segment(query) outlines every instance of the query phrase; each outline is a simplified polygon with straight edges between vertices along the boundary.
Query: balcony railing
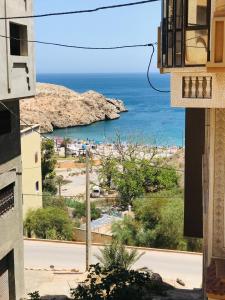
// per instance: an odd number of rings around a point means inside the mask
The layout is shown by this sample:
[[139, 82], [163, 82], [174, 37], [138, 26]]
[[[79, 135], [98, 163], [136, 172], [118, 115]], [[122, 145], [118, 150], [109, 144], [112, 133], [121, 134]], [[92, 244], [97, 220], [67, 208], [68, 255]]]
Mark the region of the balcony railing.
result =
[[1, 190], [0, 191], [0, 216], [1, 216], [10, 210], [14, 207], [14, 184], [11, 184]]
[[183, 98], [192, 98], [211, 99], [212, 97], [212, 77], [210, 76], [184, 76], [182, 86]]

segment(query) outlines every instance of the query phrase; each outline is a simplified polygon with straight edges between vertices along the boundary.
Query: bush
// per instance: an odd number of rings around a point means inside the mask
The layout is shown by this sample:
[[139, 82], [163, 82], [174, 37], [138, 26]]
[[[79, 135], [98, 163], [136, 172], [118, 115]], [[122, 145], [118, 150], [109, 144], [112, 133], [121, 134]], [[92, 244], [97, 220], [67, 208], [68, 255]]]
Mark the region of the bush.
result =
[[48, 193], [45, 193], [43, 196], [43, 206], [44, 208], [49, 207], [59, 207], [57, 208], [64, 209], [65, 211], [66, 207], [65, 198], [61, 196], [62, 197], [58, 196], [55, 196]]
[[[74, 208], [73, 214], [74, 218], [80, 219], [81, 218], [86, 216], [86, 204], [85, 202], [81, 202], [71, 199], [67, 200], [66, 201], [66, 205], [71, 208]], [[92, 201], [91, 206], [91, 219], [93, 220], [97, 219], [101, 217], [101, 210], [97, 208], [96, 207], [94, 203]]]
[[70, 240], [72, 240], [73, 234], [73, 226], [72, 222], [69, 218], [68, 214], [63, 210], [59, 208], [55, 207], [48, 207], [46, 208], [42, 208], [35, 210], [31, 210], [29, 211], [25, 220], [24, 227], [27, 230], [28, 236], [32, 236], [34, 234], [37, 238], [46, 239]]
[[145, 300], [149, 300], [153, 299], [153, 296], [157, 294], [160, 295], [164, 295], [167, 289], [168, 289], [166, 285], [162, 283], [162, 281], [157, 279], [152, 272], [140, 272], [132, 270], [126, 270], [122, 268], [118, 268], [110, 269], [106, 270], [98, 264], [91, 266], [88, 277], [83, 284], [79, 284], [77, 288], [73, 290], [71, 294], [73, 299], [80, 300]]
[[129, 269], [139, 260], [142, 255], [144, 255], [144, 252], [143, 252], [139, 254], [137, 250], [133, 249], [127, 250], [123, 244], [114, 241], [111, 245], [106, 245], [104, 248], [100, 249], [99, 248], [101, 255], [95, 255], [105, 269], [112, 269], [113, 267], [125, 269]]

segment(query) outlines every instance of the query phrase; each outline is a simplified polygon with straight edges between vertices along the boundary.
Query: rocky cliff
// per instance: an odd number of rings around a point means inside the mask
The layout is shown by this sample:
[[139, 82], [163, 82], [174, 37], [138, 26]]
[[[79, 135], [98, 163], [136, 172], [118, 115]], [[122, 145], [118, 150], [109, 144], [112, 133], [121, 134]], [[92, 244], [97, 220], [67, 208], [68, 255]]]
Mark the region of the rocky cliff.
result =
[[89, 91], [81, 94], [73, 91], [65, 87], [51, 84], [37, 83], [37, 94], [35, 98], [20, 100], [21, 119], [30, 124], [41, 124], [41, 132], [50, 132], [57, 128], [71, 127], [81, 125], [86, 125], [103, 120], [110, 120], [119, 118], [121, 112], [127, 111], [122, 100], [109, 99], [98, 93], [93, 91]]

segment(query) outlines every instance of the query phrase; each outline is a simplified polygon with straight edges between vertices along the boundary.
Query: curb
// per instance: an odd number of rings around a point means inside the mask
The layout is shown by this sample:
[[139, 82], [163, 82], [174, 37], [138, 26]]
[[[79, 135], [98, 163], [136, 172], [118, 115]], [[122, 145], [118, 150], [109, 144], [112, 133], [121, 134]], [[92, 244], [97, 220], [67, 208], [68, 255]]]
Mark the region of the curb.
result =
[[[126, 248], [131, 249], [143, 250], [147, 251], [158, 252], [183, 254], [195, 255], [202, 256], [203, 254], [199, 252], [193, 252], [177, 250], [166, 249], [154, 248], [143, 247], [131, 246], [126, 246]], [[85, 245], [85, 242], [68, 241], [56, 240], [39, 239], [31, 238], [24, 238], [24, 242], [25, 241], [42, 242], [47, 243], [69, 244], [74, 245]], [[99, 247], [107, 245], [108, 244], [96, 243], [92, 243], [93, 246], [99, 246]]]

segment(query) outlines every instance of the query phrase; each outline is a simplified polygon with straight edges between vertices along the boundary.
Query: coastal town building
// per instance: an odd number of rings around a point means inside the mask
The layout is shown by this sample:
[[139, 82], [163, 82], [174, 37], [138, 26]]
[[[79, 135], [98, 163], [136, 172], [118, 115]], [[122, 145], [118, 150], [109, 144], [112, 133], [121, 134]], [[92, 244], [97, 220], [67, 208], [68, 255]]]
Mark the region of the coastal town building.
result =
[[23, 217], [25, 220], [27, 212], [31, 209], [37, 209], [42, 207], [42, 184], [41, 161], [41, 142], [40, 127], [37, 123], [36, 125], [26, 126], [21, 126], [21, 148], [22, 170], [22, 188], [23, 210]]
[[20, 140], [20, 122], [19, 99], [33, 96], [35, 83], [34, 74], [33, 49], [33, 45], [26, 42], [33, 39], [33, 27], [32, 20], [28, 19], [26, 20], [16, 19], [12, 21], [6, 17], [32, 14], [32, 1], [22, 0], [0, 0], [0, 18], [6, 18], [1, 20], [0, 33], [0, 55], [1, 59], [0, 70], [1, 75], [0, 78], [0, 300], [18, 300], [23, 298], [24, 294], [24, 283], [23, 274], [24, 270], [23, 259], [23, 230], [22, 207], [22, 193], [21, 189], [22, 181], [21, 155]]
[[176, 107], [184, 107], [186, 112], [185, 147], [185, 214], [184, 235], [191, 237], [204, 237], [204, 285], [206, 294], [209, 300], [220, 299], [225, 299], [225, 178], [225, 48], [225, 0], [162, 0], [162, 18], [159, 30], [159, 40], [158, 63], [161, 73], [171, 73], [171, 106]]

